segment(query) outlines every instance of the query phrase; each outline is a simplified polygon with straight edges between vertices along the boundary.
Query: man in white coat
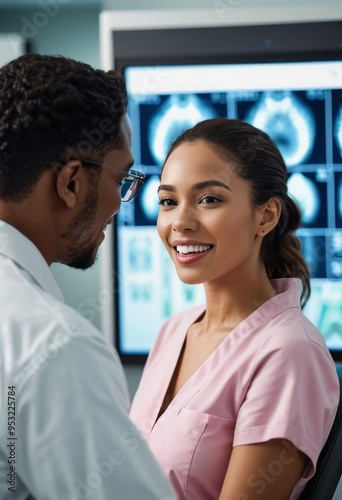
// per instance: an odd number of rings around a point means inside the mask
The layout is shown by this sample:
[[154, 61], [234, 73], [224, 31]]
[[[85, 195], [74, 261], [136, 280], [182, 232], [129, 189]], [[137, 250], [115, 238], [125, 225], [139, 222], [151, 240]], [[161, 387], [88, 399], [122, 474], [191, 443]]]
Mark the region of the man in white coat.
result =
[[105, 72], [67, 58], [27, 54], [0, 68], [0, 437], [0, 499], [75, 500], [166, 500], [175, 498], [173, 491], [137, 430], [128, 418], [129, 399], [122, 367], [115, 351], [90, 322], [66, 305], [49, 268], [53, 261], [82, 269], [90, 267], [94, 262], [106, 228], [120, 208], [120, 203], [134, 198], [145, 176], [132, 170], [131, 127], [126, 113], [127, 95], [123, 79], [113, 71]]

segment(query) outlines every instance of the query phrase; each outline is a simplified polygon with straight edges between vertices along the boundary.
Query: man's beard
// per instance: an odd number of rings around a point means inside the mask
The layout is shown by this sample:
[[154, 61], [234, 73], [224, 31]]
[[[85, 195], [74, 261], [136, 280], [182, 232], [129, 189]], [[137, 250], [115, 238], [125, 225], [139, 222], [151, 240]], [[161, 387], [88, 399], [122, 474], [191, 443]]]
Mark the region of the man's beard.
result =
[[66, 263], [67, 266], [73, 268], [78, 269], [85, 270], [93, 266], [97, 259], [96, 248], [96, 246], [95, 246], [87, 252], [83, 254], [71, 261]]
[[98, 199], [96, 187], [90, 187], [88, 194], [88, 203], [74, 219], [71, 223], [69, 229], [60, 236], [69, 240], [67, 244], [68, 256], [67, 260], [65, 264], [70, 267], [84, 270], [90, 268], [95, 262], [97, 257], [96, 253], [97, 249], [96, 243], [92, 242], [80, 249], [79, 246], [79, 242], [83, 240], [87, 241], [84, 235], [91, 232], [96, 219], [97, 203]]

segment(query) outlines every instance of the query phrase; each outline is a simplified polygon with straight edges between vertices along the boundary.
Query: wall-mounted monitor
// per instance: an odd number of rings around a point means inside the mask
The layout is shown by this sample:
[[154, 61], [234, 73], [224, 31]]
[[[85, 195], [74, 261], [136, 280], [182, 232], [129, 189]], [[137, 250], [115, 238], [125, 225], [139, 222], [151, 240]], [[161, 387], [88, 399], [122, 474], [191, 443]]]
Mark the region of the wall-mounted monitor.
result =
[[123, 204], [102, 255], [103, 286], [111, 287], [113, 300], [103, 311], [104, 327], [114, 340], [123, 362], [139, 362], [144, 361], [162, 323], [175, 312], [204, 302], [203, 285], [191, 286], [181, 283], [156, 232], [156, 221], [158, 213], [157, 192], [160, 170], [169, 145], [178, 134], [201, 120], [212, 117], [240, 118], [264, 130], [274, 139], [283, 155], [288, 168], [288, 189], [301, 207], [303, 224], [297, 232], [302, 244], [302, 251], [310, 266], [312, 294], [304, 312], [322, 332], [335, 359], [342, 360], [342, 51], [340, 47], [341, 21], [256, 25], [174, 27], [142, 29], [112, 30], [111, 65], [124, 74], [130, 98], [129, 113], [132, 125], [135, 168], [146, 174], [146, 182], [134, 202]]

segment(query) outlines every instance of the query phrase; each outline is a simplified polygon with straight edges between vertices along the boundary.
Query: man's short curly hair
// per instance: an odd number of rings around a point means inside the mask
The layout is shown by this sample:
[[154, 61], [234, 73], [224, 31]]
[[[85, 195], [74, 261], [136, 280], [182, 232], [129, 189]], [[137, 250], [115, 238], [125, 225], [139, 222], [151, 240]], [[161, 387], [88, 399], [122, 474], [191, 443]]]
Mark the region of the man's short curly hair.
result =
[[122, 146], [120, 130], [121, 119], [127, 110], [127, 91], [122, 77], [117, 72], [94, 69], [87, 64], [60, 56], [48, 56], [31, 53], [20, 57], [0, 68], [0, 199], [19, 201], [29, 194], [45, 170], [59, 166], [71, 159], [92, 159], [100, 161], [110, 149], [118, 149]]

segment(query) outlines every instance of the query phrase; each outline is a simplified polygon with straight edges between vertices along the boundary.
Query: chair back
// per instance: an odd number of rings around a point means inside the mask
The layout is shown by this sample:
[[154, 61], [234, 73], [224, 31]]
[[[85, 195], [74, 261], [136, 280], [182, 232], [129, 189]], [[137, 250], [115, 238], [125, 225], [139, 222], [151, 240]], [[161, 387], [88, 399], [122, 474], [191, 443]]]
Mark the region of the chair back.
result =
[[334, 423], [327, 440], [321, 452], [318, 460], [315, 474], [308, 482], [298, 500], [332, 500], [336, 489], [341, 477], [342, 471], [342, 370], [337, 366], [340, 384], [340, 401]]

